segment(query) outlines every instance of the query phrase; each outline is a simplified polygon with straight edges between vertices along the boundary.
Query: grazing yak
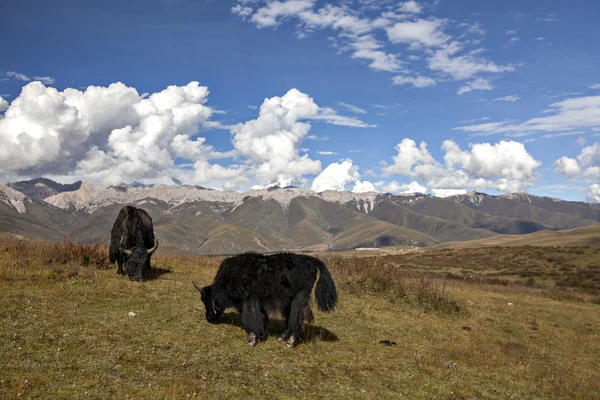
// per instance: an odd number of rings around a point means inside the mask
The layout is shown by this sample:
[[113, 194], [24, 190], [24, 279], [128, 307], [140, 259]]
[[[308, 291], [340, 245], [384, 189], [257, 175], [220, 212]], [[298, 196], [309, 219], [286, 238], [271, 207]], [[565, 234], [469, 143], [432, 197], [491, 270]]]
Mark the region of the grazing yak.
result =
[[192, 281], [195, 288], [199, 291], [206, 310], [206, 318], [209, 323], [217, 323], [226, 308], [234, 306], [241, 315], [241, 322], [248, 334], [248, 345], [253, 346], [267, 338], [268, 312], [280, 312], [286, 319], [286, 330], [279, 336], [279, 340], [287, 340], [287, 347], [293, 347], [299, 342], [305, 319], [312, 322], [313, 316], [309, 304], [312, 290], [319, 270], [320, 276], [316, 284], [315, 295], [319, 310], [326, 312], [334, 311], [338, 298], [335, 284], [324, 263], [315, 257], [290, 253], [280, 253], [268, 255], [250, 252], [227, 258], [222, 262], [212, 284], [202, 288]]
[[120, 211], [114, 224], [111, 233], [111, 240], [109, 250], [109, 259], [111, 263], [118, 262], [117, 274], [127, 274], [131, 280], [138, 281], [143, 281], [145, 272], [151, 271], [150, 260], [151, 256], [158, 246], [158, 242], [154, 236], [152, 219], [147, 212], [141, 209], [129, 205], [123, 207]]

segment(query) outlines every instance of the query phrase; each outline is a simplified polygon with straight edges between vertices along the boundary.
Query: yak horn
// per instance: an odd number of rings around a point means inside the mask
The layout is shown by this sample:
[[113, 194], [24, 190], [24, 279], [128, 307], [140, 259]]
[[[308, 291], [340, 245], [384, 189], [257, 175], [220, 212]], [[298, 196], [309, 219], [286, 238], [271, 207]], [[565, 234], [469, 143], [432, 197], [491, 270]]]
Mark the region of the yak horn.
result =
[[202, 291], [202, 288], [193, 281], [192, 282], [193, 284], [196, 289], [200, 292]]
[[122, 248], [118, 249], [123, 253], [127, 255], [131, 255], [132, 253], [132, 251], [127, 249]]
[[149, 254], [152, 254], [158, 247], [158, 241], [155, 237], [154, 245], [155, 246], [147, 250], [148, 255]]

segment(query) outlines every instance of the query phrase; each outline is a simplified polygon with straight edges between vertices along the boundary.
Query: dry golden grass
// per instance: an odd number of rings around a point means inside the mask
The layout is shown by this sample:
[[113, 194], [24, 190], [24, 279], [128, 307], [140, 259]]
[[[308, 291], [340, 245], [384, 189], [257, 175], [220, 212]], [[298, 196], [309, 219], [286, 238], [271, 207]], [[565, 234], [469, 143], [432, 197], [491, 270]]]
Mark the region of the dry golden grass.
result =
[[[340, 306], [331, 314], [315, 312], [315, 325], [308, 328], [306, 342], [291, 350], [275, 339], [284, 327], [279, 317], [272, 317], [269, 340], [249, 349], [237, 316], [230, 310], [221, 325], [209, 325], [204, 319], [204, 309], [191, 281], [210, 284], [221, 258], [161, 254], [159, 250], [153, 257], [154, 279], [138, 284], [115, 274], [116, 267], [107, 268], [105, 248], [96, 245], [80, 246], [35, 242], [0, 241], [0, 398], [133, 398], [158, 399], [215, 398], [304, 398], [517, 399], [600, 398], [600, 376], [596, 362], [600, 357], [600, 305], [572, 295], [581, 288], [569, 286], [555, 287], [556, 280], [542, 278], [531, 287], [521, 284], [490, 285], [483, 280], [443, 278], [449, 271], [459, 276], [468, 265], [472, 274], [493, 278], [495, 271], [500, 279], [525, 281], [529, 277], [515, 277], [529, 265], [554, 271], [561, 262], [584, 270], [597, 255], [585, 249], [578, 253], [562, 249], [523, 249], [519, 266], [508, 257], [500, 257], [507, 250], [483, 254], [446, 251], [419, 258], [415, 255], [368, 258], [325, 257], [340, 292]], [[389, 347], [378, 342], [386, 339], [397, 343]], [[550, 297], [546, 292], [551, 290], [566, 296]]]

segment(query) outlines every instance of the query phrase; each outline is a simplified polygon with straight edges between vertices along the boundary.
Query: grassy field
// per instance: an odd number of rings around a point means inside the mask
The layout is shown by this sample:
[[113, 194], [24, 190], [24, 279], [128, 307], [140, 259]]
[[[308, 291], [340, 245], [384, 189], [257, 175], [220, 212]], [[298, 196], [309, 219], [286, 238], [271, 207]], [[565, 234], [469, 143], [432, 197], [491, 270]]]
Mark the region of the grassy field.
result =
[[[231, 310], [220, 325], [209, 325], [204, 318], [204, 308], [191, 280], [203, 285], [211, 282], [221, 258], [156, 253], [152, 258], [156, 276], [140, 285], [115, 274], [116, 268], [107, 264], [105, 247], [1, 240], [0, 251], [0, 398], [180, 399], [195, 398], [297, 398], [520, 399], [600, 399], [600, 286], [600, 250], [586, 247], [568, 248], [518, 247], [436, 251], [372, 257], [322, 256], [332, 273], [340, 295], [339, 307], [330, 315], [314, 310], [315, 324], [307, 327], [307, 340], [292, 350], [276, 340], [283, 327], [280, 317], [271, 318], [269, 339], [250, 349], [236, 314]], [[384, 340], [397, 343], [390, 346], [379, 343]]]

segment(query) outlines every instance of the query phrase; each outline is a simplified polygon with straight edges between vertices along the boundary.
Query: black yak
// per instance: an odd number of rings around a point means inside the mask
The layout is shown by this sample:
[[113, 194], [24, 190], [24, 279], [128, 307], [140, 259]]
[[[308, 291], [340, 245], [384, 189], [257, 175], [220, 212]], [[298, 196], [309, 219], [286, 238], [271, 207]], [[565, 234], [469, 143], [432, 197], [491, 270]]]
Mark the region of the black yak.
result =
[[141, 209], [129, 205], [123, 207], [120, 211], [114, 224], [111, 233], [111, 240], [109, 250], [109, 259], [111, 263], [118, 262], [117, 274], [127, 274], [131, 280], [138, 281], [143, 281], [145, 272], [151, 271], [150, 260], [151, 256], [158, 246], [158, 242], [154, 236], [152, 219], [147, 212]]
[[280, 312], [286, 319], [286, 330], [279, 336], [279, 340], [287, 340], [287, 347], [293, 347], [299, 342], [305, 319], [312, 322], [313, 316], [309, 306], [310, 297], [317, 275], [317, 270], [321, 273], [314, 292], [319, 310], [329, 312], [334, 310], [338, 299], [335, 284], [324, 263], [315, 257], [290, 253], [279, 253], [271, 255], [265, 255], [249, 252], [224, 259], [211, 285], [202, 287], [192, 282], [201, 295], [205, 308], [207, 321], [216, 324], [226, 308], [234, 306], [241, 315], [241, 322], [248, 334], [248, 345], [253, 346], [267, 337], [268, 312]]

